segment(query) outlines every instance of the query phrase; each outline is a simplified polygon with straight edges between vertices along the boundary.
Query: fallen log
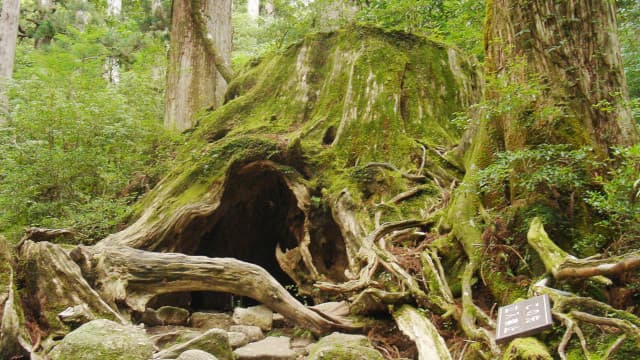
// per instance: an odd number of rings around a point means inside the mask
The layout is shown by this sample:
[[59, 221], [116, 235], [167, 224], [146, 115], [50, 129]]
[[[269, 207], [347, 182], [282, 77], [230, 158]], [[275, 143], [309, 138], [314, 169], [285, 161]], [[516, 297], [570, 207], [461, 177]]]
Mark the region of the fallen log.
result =
[[231, 258], [211, 258], [203, 256], [192, 256], [176, 253], [161, 253], [145, 251], [123, 246], [98, 246], [91, 247], [81, 246], [73, 250], [73, 258], [79, 263], [85, 277], [94, 279], [94, 287], [106, 301], [124, 304], [137, 311], [144, 311], [147, 302], [157, 295], [176, 292], [197, 291], [215, 291], [253, 298], [286, 317], [298, 326], [308, 329], [318, 336], [338, 330], [347, 331], [356, 329], [351, 323], [328, 315], [324, 316], [321, 312], [311, 310], [299, 302], [276, 280], [260, 266]]

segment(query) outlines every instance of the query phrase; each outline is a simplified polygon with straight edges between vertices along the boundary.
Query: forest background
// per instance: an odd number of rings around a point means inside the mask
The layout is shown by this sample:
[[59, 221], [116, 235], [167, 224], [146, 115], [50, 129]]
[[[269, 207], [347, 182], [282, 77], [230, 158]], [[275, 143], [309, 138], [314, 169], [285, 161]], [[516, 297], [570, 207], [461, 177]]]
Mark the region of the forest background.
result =
[[[22, 1], [15, 70], [9, 91], [8, 121], [0, 131], [0, 232], [13, 242], [18, 241], [26, 226], [74, 229], [80, 242], [91, 243], [125, 226], [136, 200], [161, 179], [179, 148], [189, 135], [163, 129], [162, 122], [167, 60], [170, 1], [124, 1], [122, 10], [115, 15], [104, 1], [71, 0], [48, 2]], [[482, 64], [484, 57], [483, 30], [485, 3], [477, 0], [372, 0], [342, 12], [347, 4], [330, 0], [270, 2], [270, 11], [263, 9], [257, 18], [248, 14], [246, 0], [233, 2], [233, 68], [239, 71], [254, 59], [270, 52], [280, 52], [310, 33], [333, 29], [352, 21], [427, 36], [462, 49]], [[599, 192], [584, 193], [586, 200], [598, 210], [609, 215], [608, 220], [622, 232], [638, 233], [640, 208], [628, 195], [638, 190], [638, 175], [635, 169], [640, 153], [637, 147], [618, 150], [625, 160]], [[618, 23], [623, 57], [634, 117], [640, 124], [640, 3], [633, 0], [618, 1]], [[468, 114], [460, 114], [451, 120], [463, 128], [468, 124]], [[476, 107], [492, 107], [491, 103], [480, 103]], [[337, 15], [329, 18], [323, 15], [332, 11]], [[511, 160], [506, 156], [501, 159], [504, 164]]]

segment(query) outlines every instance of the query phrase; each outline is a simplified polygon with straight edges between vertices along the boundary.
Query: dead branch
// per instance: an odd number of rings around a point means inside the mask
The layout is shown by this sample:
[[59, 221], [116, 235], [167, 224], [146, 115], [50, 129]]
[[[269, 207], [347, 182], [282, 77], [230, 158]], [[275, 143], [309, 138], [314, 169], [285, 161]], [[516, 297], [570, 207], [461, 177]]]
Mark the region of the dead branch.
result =
[[54, 239], [61, 238], [68, 241], [74, 238], [78, 235], [75, 231], [67, 229], [53, 229], [37, 227], [30, 227], [25, 230], [24, 235], [18, 244], [16, 248], [20, 248], [25, 241], [30, 240], [34, 242], [50, 241]]

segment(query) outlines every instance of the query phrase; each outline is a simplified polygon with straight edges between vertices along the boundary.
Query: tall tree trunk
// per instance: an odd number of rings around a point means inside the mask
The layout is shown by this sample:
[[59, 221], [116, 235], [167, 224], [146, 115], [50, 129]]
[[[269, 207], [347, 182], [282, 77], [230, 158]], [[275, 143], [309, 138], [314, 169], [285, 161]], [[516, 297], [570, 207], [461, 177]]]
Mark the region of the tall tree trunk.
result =
[[119, 17], [121, 13], [122, 7], [122, 0], [108, 0], [107, 5], [107, 15], [110, 16], [115, 17]]
[[[536, 117], [538, 133], [524, 132], [513, 123], [521, 114], [511, 114], [503, 118], [504, 148], [509, 150], [540, 141], [592, 146], [606, 155], [612, 146], [633, 144], [638, 141], [638, 133], [628, 105], [628, 93], [621, 58], [616, 19], [616, 5], [614, 1], [584, 0], [553, 1], [549, 0], [518, 1], [512, 0], [494, 0], [489, 2], [488, 8], [485, 39], [488, 71], [495, 74], [509, 74], [514, 82], [523, 81], [519, 74], [543, 74], [541, 80], [547, 91], [534, 106], [539, 110], [546, 106], [553, 106], [562, 110], [561, 114]], [[514, 71], [520, 56], [525, 63], [523, 71]], [[559, 132], [560, 122], [564, 129]], [[545, 135], [552, 132], [551, 139]], [[557, 125], [552, 131], [548, 128]]]
[[[109, 56], [106, 60], [104, 65], [105, 71], [104, 78], [108, 81], [113, 84], [117, 84], [120, 79], [120, 62], [117, 57]], [[122, 8], [122, 0], [107, 0], [107, 14], [109, 17], [118, 18], [120, 17]]]
[[[462, 301], [461, 327], [474, 339], [491, 343], [491, 338], [483, 334], [474, 304], [472, 285], [475, 274], [492, 274], [486, 285], [496, 298], [510, 292], [516, 293], [522, 287], [499, 271], [490, 272], [496, 262], [485, 257], [495, 245], [498, 227], [483, 209], [492, 207], [499, 215], [502, 208], [507, 216], [495, 216], [499, 219], [516, 219], [506, 234], [519, 237], [516, 221], [527, 222], [532, 215], [543, 211], [558, 222], [555, 232], [565, 247], [570, 248], [594, 230], [593, 214], [585, 204], [575, 205], [582, 200], [573, 194], [553, 192], [553, 184], [541, 186], [535, 191], [518, 187], [514, 177], [524, 178], [534, 170], [527, 164], [510, 170], [513, 176], [504, 193], [482, 195], [479, 171], [493, 164], [499, 152], [531, 149], [539, 145], [562, 145], [575, 149], [589, 147], [594, 148], [596, 160], [608, 159], [614, 146], [634, 144], [639, 138], [628, 108], [626, 86], [620, 57], [615, 16], [615, 2], [596, 0], [569, 0], [565, 1], [543, 0], [489, 0], [487, 4], [487, 16], [485, 28], [486, 74], [496, 80], [488, 83], [486, 94], [487, 108], [471, 129], [471, 141], [465, 142], [465, 177], [448, 208], [448, 224], [444, 228], [451, 228], [451, 235], [461, 246], [468, 260], [461, 275]], [[479, 225], [478, 220], [485, 221], [485, 226]]]
[[17, 38], [19, 13], [20, 11], [20, 0], [4, 0], [2, 10], [0, 14], [0, 125], [7, 123], [8, 106], [7, 89], [7, 81], [12, 78], [15, 57]]
[[179, 130], [190, 129], [194, 124], [194, 115], [201, 110], [219, 107], [223, 102], [227, 84], [232, 76], [230, 65], [231, 39], [231, 0], [174, 0], [172, 6], [171, 47], [169, 55], [165, 111], [165, 126]]
[[258, 0], [248, 0], [247, 5], [247, 12], [249, 17], [253, 20], [257, 19], [259, 15], [260, 5], [260, 1]]

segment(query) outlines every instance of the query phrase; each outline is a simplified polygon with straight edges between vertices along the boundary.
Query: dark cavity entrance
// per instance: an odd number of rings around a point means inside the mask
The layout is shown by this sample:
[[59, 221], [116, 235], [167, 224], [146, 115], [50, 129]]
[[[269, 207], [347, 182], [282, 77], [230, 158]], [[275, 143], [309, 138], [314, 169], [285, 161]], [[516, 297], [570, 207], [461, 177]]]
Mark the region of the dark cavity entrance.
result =
[[[281, 176], [276, 170], [261, 163], [255, 163], [243, 169], [229, 180], [222, 197], [220, 206], [206, 226], [210, 229], [203, 234], [195, 254], [213, 257], [231, 257], [262, 266], [285, 287], [293, 285], [293, 281], [280, 267], [275, 257], [276, 247], [280, 247], [284, 251], [296, 247], [304, 232], [304, 213], [298, 208], [296, 199]], [[251, 300], [235, 298], [229, 294], [206, 292], [193, 292], [192, 297], [192, 309], [213, 309], [226, 310], [235, 305], [241, 299], [245, 305], [251, 305]]]

